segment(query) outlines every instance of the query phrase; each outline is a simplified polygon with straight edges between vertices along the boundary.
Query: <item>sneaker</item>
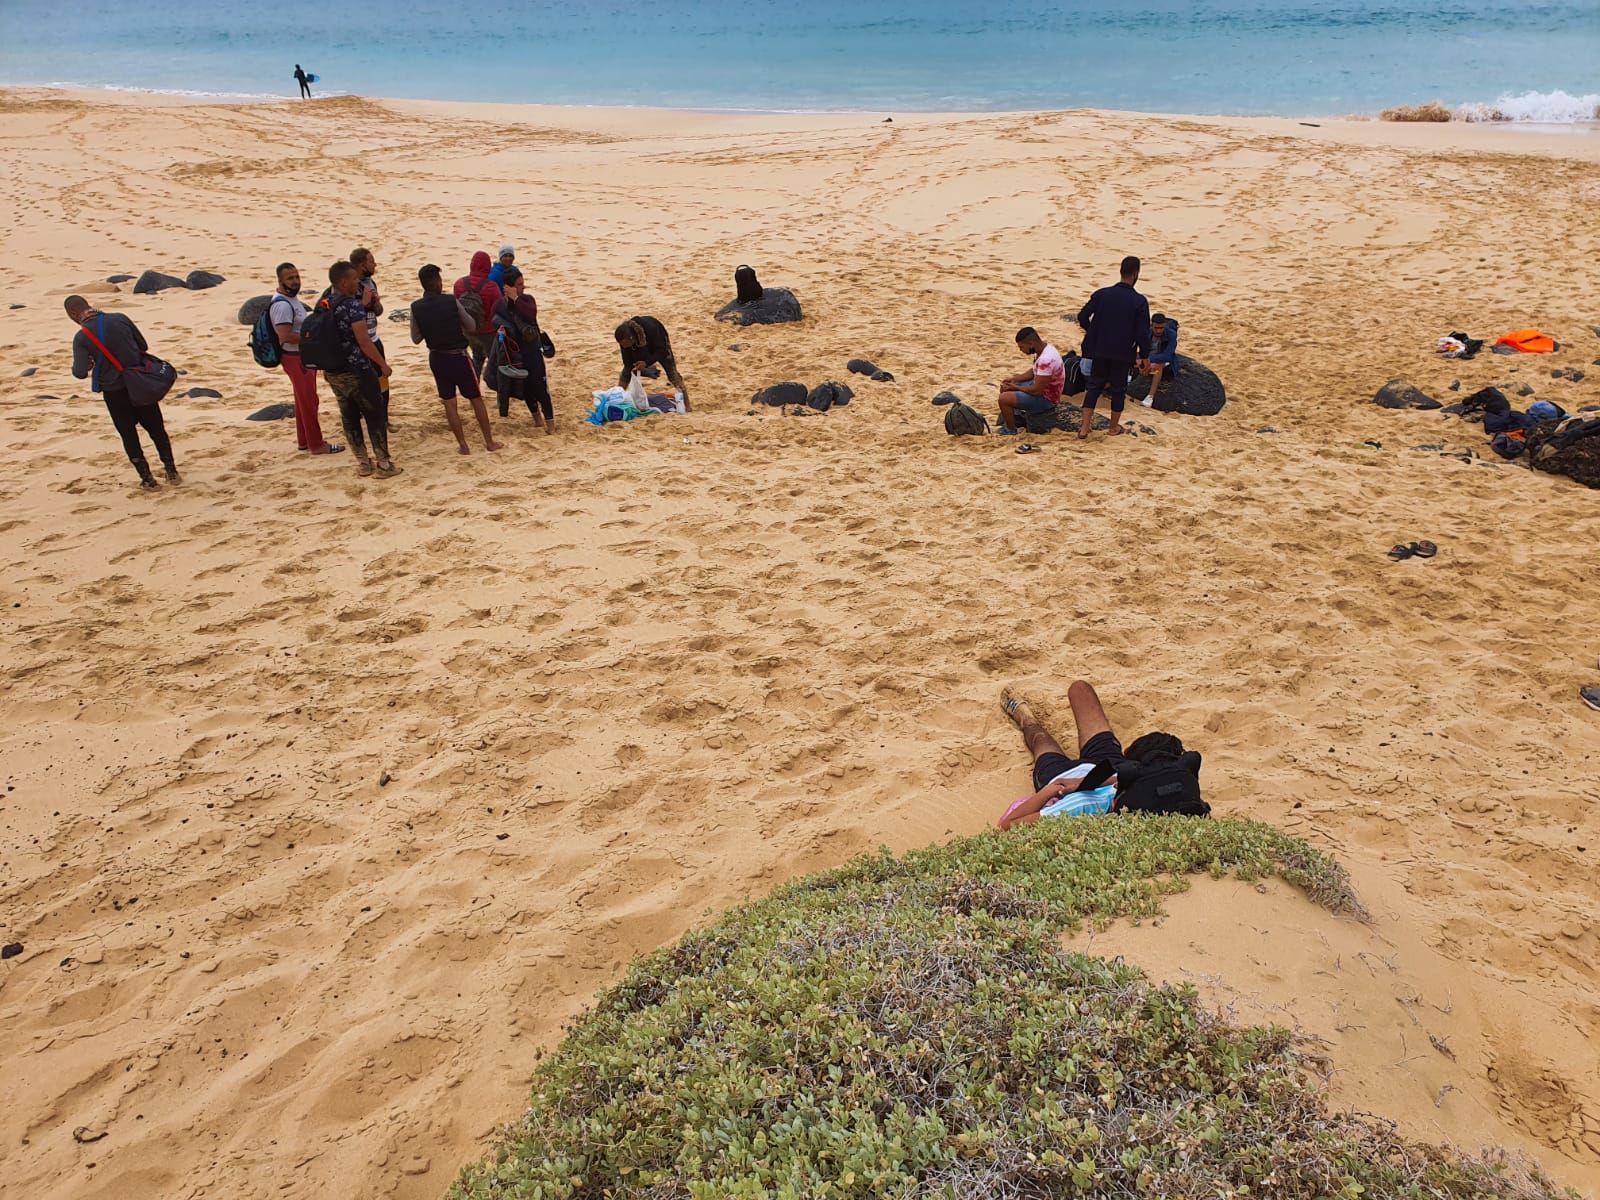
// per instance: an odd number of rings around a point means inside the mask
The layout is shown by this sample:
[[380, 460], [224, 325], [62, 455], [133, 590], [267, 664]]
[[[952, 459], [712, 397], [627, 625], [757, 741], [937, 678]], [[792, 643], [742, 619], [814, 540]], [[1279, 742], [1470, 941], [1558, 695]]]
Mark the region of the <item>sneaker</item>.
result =
[[1153, 397], [1147, 397], [1141, 401], [1142, 406], [1149, 408], [1153, 407], [1154, 402]]
[[1017, 430], [1009, 428], [1002, 424], [997, 426], [997, 432], [999, 436], [1017, 436]]
[[1592, 709], [1600, 711], [1600, 686], [1590, 686], [1581, 688], [1579, 694], [1584, 703]]

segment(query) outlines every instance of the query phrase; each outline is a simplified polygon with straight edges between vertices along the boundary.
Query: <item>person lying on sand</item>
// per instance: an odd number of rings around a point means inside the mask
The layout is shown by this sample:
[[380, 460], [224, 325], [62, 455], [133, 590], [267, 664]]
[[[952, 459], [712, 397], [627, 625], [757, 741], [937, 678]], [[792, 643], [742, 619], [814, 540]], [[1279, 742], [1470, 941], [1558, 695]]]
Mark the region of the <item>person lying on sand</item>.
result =
[[1078, 757], [1070, 757], [1036, 717], [1024, 699], [1009, 686], [1002, 691], [1001, 708], [1018, 727], [1033, 761], [1034, 793], [1012, 803], [996, 824], [1000, 830], [1037, 823], [1041, 817], [1133, 812], [1205, 816], [1211, 811], [1200, 795], [1198, 776], [1202, 759], [1198, 752], [1186, 751], [1180, 739], [1165, 732], [1150, 732], [1135, 740], [1124, 752], [1094, 688], [1084, 680], [1072, 682], [1067, 693], [1078, 735]]
[[999, 434], [1006, 435], [1016, 434], [1018, 414], [1052, 414], [1062, 395], [1065, 382], [1065, 366], [1061, 354], [1053, 345], [1044, 341], [1033, 327], [1025, 327], [1014, 336], [1019, 350], [1035, 360], [1030, 370], [1007, 378], [1000, 384], [999, 401]]

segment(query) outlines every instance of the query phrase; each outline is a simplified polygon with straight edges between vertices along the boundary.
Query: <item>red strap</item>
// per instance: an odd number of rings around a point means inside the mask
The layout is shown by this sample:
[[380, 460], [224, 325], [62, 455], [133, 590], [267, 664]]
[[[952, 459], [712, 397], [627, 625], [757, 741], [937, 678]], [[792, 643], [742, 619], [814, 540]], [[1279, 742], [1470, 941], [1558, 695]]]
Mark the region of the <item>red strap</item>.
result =
[[87, 325], [82, 325], [81, 329], [117, 371], [124, 373], [125, 369], [119, 361], [90, 329]]

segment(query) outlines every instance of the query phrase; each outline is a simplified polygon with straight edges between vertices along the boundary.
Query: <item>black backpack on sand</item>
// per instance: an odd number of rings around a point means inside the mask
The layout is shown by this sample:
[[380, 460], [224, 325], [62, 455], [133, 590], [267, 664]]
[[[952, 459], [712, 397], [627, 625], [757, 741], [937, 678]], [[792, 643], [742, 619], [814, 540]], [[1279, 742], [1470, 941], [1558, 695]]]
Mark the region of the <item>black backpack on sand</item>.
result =
[[326, 371], [349, 371], [350, 367], [345, 357], [343, 344], [331, 309], [320, 304], [306, 316], [301, 328], [299, 345], [302, 368]]
[[932, 403], [937, 406], [949, 406], [944, 419], [945, 431], [951, 435], [986, 435], [990, 429], [986, 418], [966, 404], [952, 392], [944, 391], [934, 397]]
[[1118, 787], [1113, 811], [1208, 817], [1212, 809], [1201, 797], [1198, 776], [1202, 760], [1199, 752], [1189, 751], [1176, 758], [1161, 755], [1146, 763], [1129, 760], [1118, 763]]

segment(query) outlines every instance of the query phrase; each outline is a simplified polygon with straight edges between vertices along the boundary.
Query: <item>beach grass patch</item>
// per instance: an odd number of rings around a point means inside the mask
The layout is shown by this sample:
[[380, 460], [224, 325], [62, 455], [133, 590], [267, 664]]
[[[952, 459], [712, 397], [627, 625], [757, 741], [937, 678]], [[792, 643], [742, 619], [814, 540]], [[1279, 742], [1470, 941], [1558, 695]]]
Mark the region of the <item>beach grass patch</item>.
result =
[[1343, 868], [1306, 844], [1260, 823], [1117, 816], [1050, 821], [1010, 834], [985, 834], [896, 858], [882, 852], [787, 886], [640, 960], [572, 1026], [563, 1042], [535, 1068], [530, 1107], [452, 1187], [454, 1200], [547, 1200], [868, 1197], [1104, 1197], [1553, 1198], [1565, 1195], [1533, 1167], [1500, 1155], [1472, 1157], [1402, 1139], [1388, 1122], [1327, 1110], [1314, 1053], [1283, 1028], [1233, 1027], [1205, 1009], [1189, 986], [1154, 986], [1133, 966], [1063, 950], [1061, 938], [1086, 918], [1151, 917], [1198, 872], [1253, 881], [1277, 875], [1332, 911], [1363, 915]]

